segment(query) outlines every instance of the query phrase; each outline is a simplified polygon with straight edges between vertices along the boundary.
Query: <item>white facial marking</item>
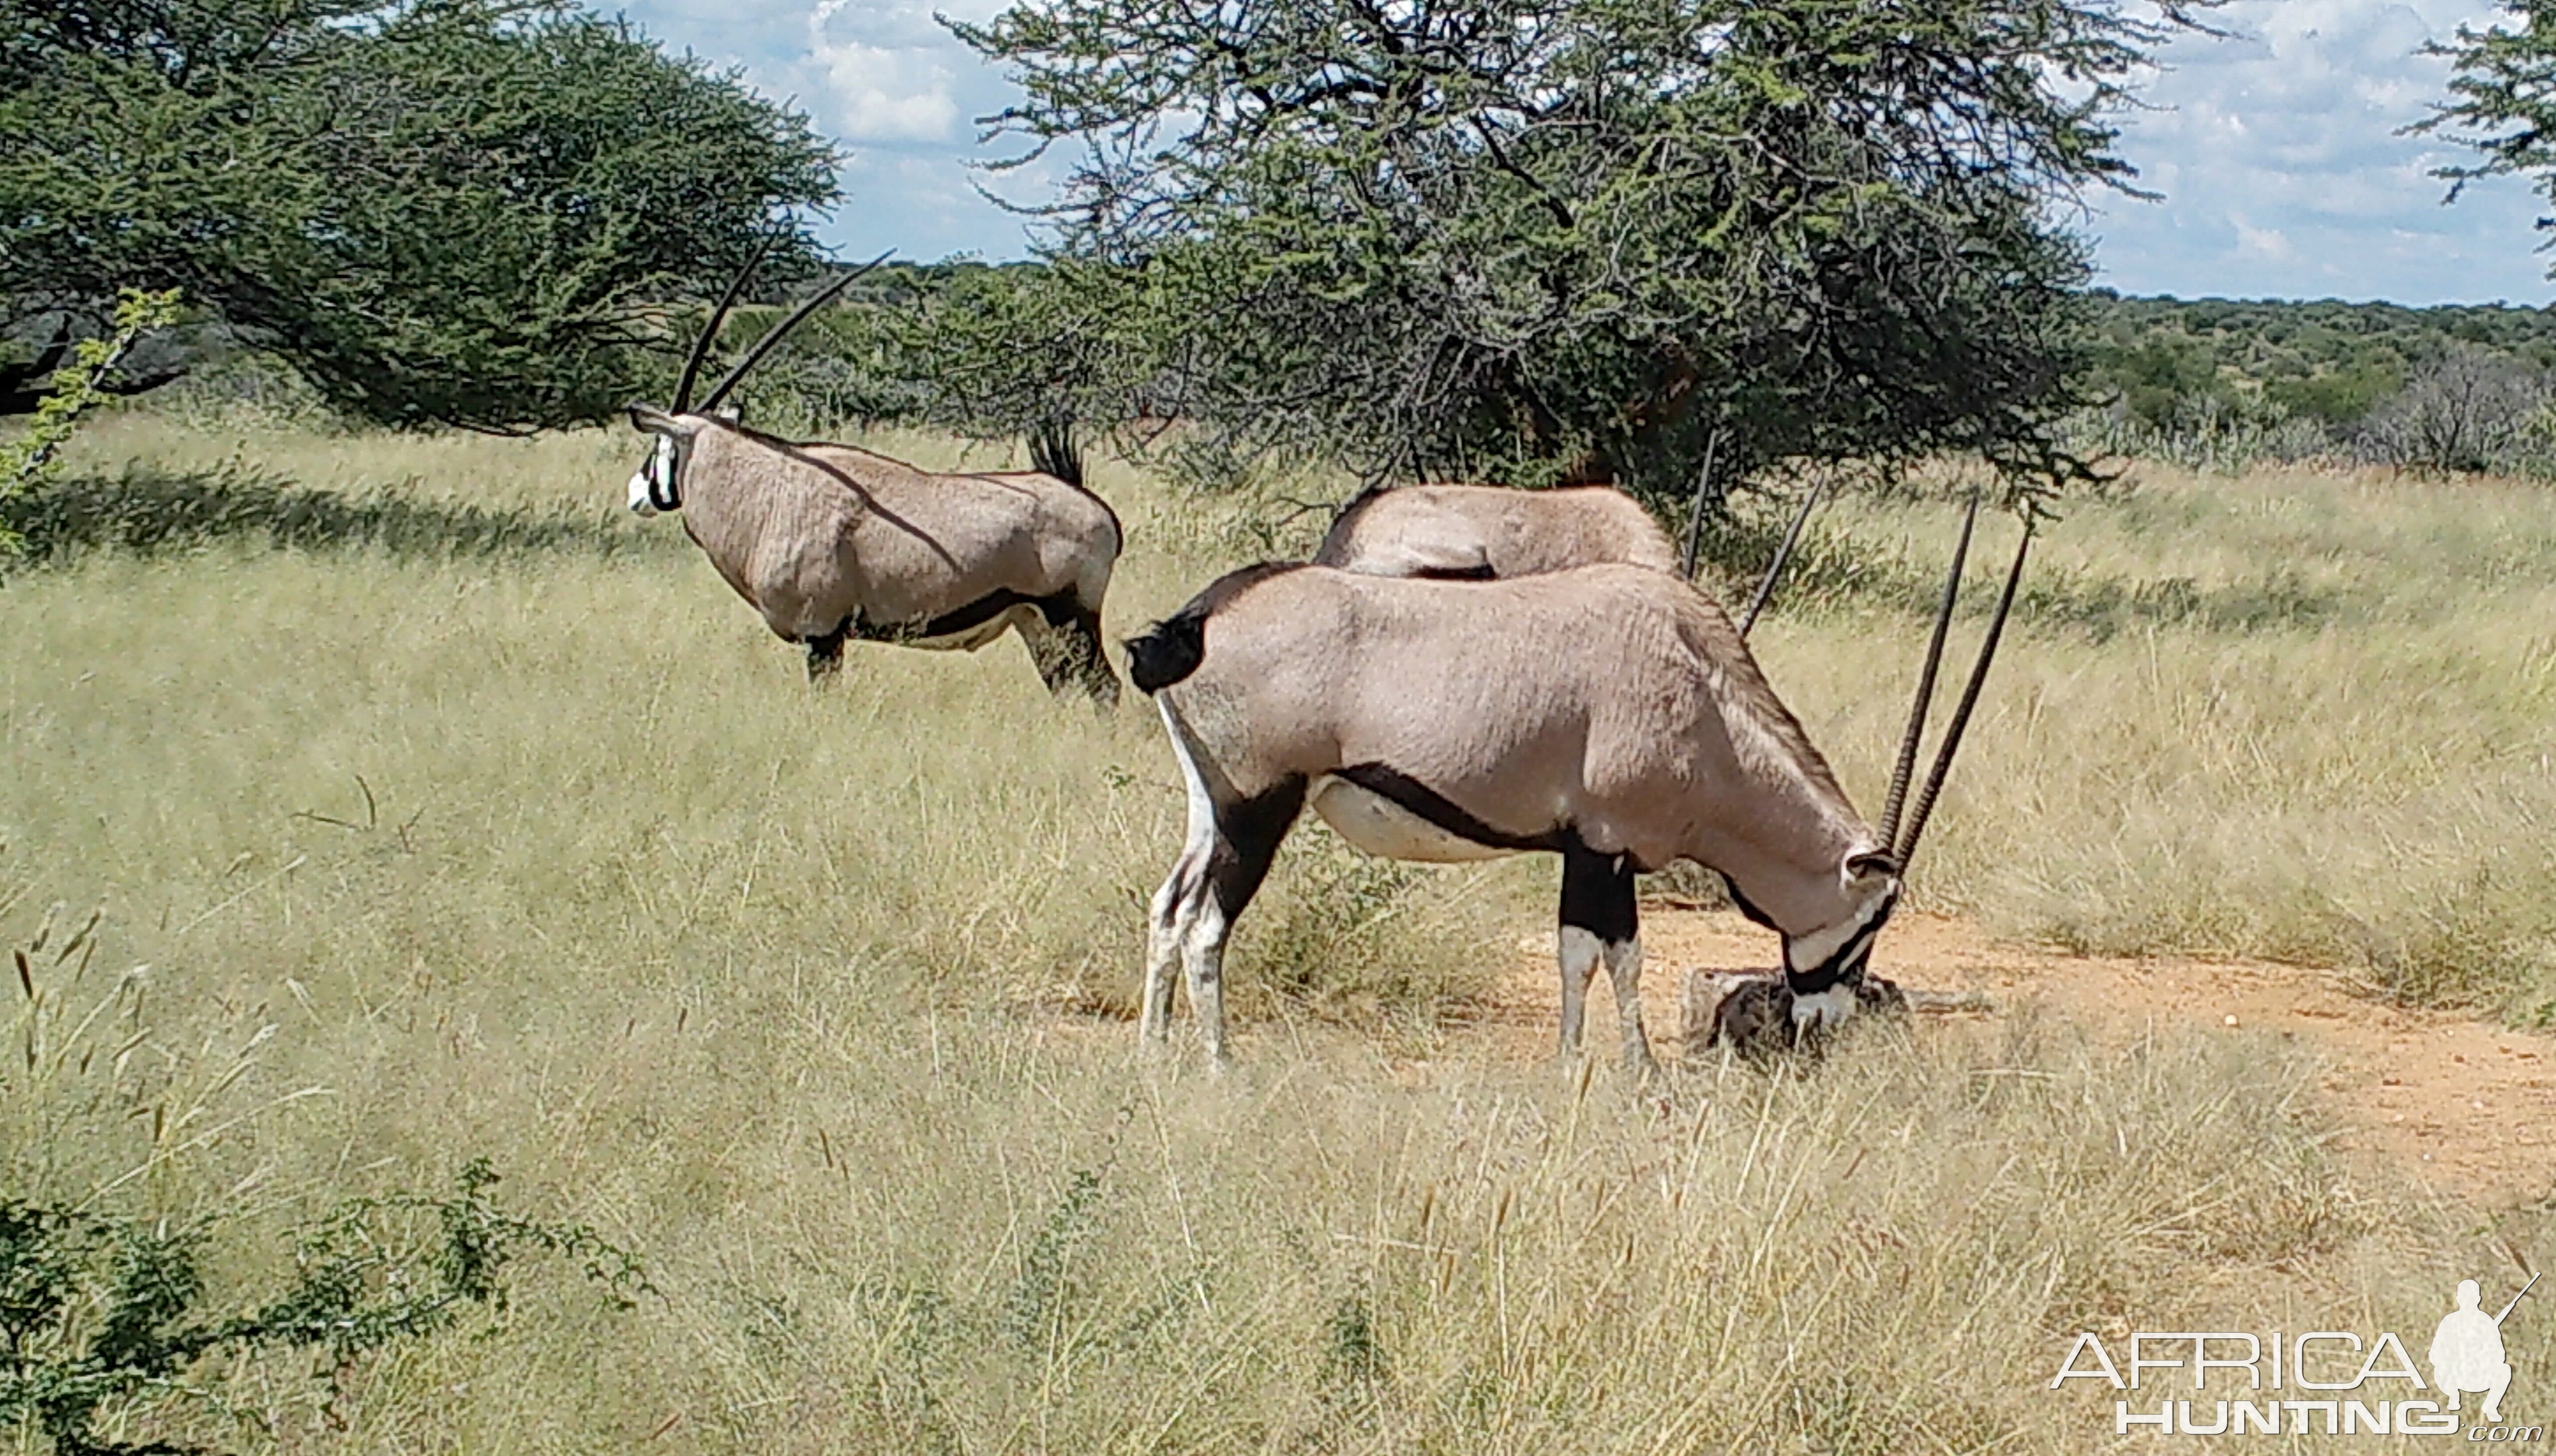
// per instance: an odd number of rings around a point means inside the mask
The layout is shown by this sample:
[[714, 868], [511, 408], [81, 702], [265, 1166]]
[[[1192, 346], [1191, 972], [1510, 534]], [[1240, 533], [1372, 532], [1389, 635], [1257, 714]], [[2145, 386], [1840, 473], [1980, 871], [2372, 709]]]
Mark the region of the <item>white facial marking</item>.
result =
[[1897, 880], [1884, 879], [1865, 897], [1849, 918], [1835, 925], [1786, 940], [1786, 968], [1800, 975], [1834, 962], [1860, 938], [1869, 941], [1896, 900]]
[[1842, 1025], [1855, 1013], [1856, 1001], [1852, 990], [1841, 985], [1813, 994], [1795, 996], [1790, 1013], [1797, 1029], [1834, 1028]]
[[671, 478], [675, 463], [675, 445], [671, 438], [660, 436], [655, 438], [651, 454], [642, 467], [629, 478], [627, 502], [630, 510], [644, 518], [660, 514], [652, 481]]
[[1798, 974], [1807, 973], [1829, 962], [1868, 931], [1865, 917], [1858, 918], [1788, 940], [1785, 949], [1788, 969]]

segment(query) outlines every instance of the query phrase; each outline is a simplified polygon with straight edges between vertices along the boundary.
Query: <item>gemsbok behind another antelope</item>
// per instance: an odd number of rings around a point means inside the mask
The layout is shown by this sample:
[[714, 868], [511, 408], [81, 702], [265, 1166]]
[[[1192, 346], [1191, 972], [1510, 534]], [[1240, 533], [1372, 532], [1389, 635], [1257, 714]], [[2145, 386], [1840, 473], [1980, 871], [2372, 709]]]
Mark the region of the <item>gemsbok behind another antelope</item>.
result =
[[629, 508], [644, 516], [675, 510], [720, 575], [784, 640], [806, 646], [812, 681], [838, 670], [846, 639], [893, 642], [924, 648], [973, 650], [1017, 629], [1050, 690], [1084, 689], [1104, 706], [1116, 702], [1119, 687], [1102, 649], [1099, 614], [1123, 537], [1115, 512], [1083, 484], [1081, 461], [1063, 429], [1033, 437], [1031, 471], [933, 472], [854, 446], [785, 440], [747, 429], [717, 407], [743, 376], [792, 329], [860, 274], [839, 278], [771, 330], [696, 404], [690, 399], [700, 365], [759, 256], [729, 286], [692, 349], [670, 410], [635, 404], [627, 411], [634, 427], [657, 438], [650, 457], [629, 481]]
[[[1261, 566], [1226, 575], [1127, 646], [1131, 682], [1156, 698], [1188, 789], [1188, 842], [1151, 905], [1140, 1034], [1150, 1042], [1167, 1036], [1174, 962], [1180, 963], [1213, 1059], [1226, 1059], [1220, 984], [1223, 948], [1307, 804], [1354, 847], [1387, 859], [1449, 862], [1540, 850], [1563, 857], [1558, 948], [1563, 1053], [1579, 1049], [1587, 989], [1601, 963], [1612, 981], [1626, 1065], [1646, 1074], [1656, 1068], [1641, 1020], [1635, 876], [1685, 859], [1721, 874], [1744, 915], [1781, 935], [1789, 1012], [1797, 1029], [1837, 1025], [1853, 1013], [1874, 938], [1887, 921], [2009, 614], [2031, 533], [2026, 530], [1964, 695], [1903, 832], [1900, 818], [1955, 600], [1947, 588], [1878, 832], [1856, 812], [1719, 605], [1670, 574], [1617, 564], [1484, 582], [1359, 575], [1317, 566]], [[1975, 501], [1952, 567], [1957, 587], [1977, 511]]]
[[[1633, 497], [1610, 485], [1585, 485], [1536, 490], [1486, 484], [1438, 483], [1369, 488], [1344, 504], [1312, 559], [1314, 564], [1371, 575], [1492, 581], [1619, 561], [1692, 579], [1701, 516], [1691, 523], [1687, 552], [1680, 554], [1649, 511]], [[1744, 640], [1767, 604], [1822, 491], [1816, 484], [1805, 496], [1738, 624], [1738, 635]]]
[[1618, 561], [1664, 572], [1678, 571], [1678, 553], [1647, 509], [1624, 492], [1603, 484], [1533, 490], [1498, 485], [1436, 483], [1367, 489], [1341, 510], [1313, 558], [1313, 564], [1372, 575], [1486, 580], [1541, 574]]

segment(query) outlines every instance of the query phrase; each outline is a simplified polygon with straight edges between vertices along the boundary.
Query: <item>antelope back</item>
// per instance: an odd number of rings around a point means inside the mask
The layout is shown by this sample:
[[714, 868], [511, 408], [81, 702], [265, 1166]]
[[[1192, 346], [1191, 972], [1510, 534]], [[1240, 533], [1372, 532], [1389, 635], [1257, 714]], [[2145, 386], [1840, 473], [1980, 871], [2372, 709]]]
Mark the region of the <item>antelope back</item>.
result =
[[1372, 491], [1354, 500], [1338, 519], [1315, 555], [1314, 563], [1371, 575], [1461, 578], [1511, 578], [1607, 563], [1625, 563], [1663, 572], [1676, 570], [1675, 550], [1641, 504], [1612, 487], [1591, 486], [1535, 491], [1493, 485], [1424, 484]]

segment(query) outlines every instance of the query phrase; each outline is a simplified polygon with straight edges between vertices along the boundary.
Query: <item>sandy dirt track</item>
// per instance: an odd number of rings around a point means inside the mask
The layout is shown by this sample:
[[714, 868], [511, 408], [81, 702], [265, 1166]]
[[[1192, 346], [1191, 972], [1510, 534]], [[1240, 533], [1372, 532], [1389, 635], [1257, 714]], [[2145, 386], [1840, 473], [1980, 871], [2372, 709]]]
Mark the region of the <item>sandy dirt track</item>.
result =
[[[2358, 993], [2338, 974], [2259, 962], [2079, 957], [1997, 942], [1967, 921], [1902, 913], [1881, 943], [1874, 965], [1929, 1006], [1956, 1005], [1948, 1014], [1994, 1016], [2030, 1000], [2126, 1036], [2168, 1020], [2295, 1038], [2326, 1064], [2325, 1089], [2347, 1127], [2339, 1145], [2348, 1155], [2387, 1159], [2442, 1197], [2500, 1204], [2556, 1197], [2556, 1037], [2509, 1030], [2456, 1014], [2399, 1009]], [[1682, 990], [1691, 971], [1768, 971], [1777, 963], [1775, 938], [1737, 915], [1645, 903], [1643, 918], [1645, 1019], [1662, 1054], [1675, 1050]], [[1559, 1010], [1550, 937], [1521, 937], [1516, 962], [1481, 1029], [1522, 1054], [1549, 1053]], [[1592, 994], [1590, 1046], [1603, 1055], [1611, 1045], [1612, 1004], [1601, 976]]]

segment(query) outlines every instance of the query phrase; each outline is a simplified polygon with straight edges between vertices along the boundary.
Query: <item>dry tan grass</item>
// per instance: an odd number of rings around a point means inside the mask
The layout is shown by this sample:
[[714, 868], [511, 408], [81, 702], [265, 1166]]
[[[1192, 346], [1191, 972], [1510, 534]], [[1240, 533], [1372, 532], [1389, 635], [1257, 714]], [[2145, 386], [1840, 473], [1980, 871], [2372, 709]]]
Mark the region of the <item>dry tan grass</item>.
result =
[[[2537, 1025], [2556, 1023], [2556, 906], [2536, 888], [2556, 876], [2556, 770], [2547, 726], [2556, 722], [2556, 491], [2504, 482], [2445, 484], [2300, 471], [2204, 478], [2146, 468], [2121, 501], [2074, 506], [2036, 550], [2040, 615], [2004, 652], [1917, 878], [1923, 902], [1980, 915], [2000, 930], [2087, 951], [2241, 953], [2353, 970], [2384, 993], [2423, 1002], [2483, 1005]], [[1875, 802], [1900, 720], [1922, 623], [1852, 601], [1818, 603], [1762, 627], [1759, 656], [1862, 803]], [[1949, 506], [1859, 507], [1827, 527], [1897, 563], [1903, 577], [1942, 570], [1957, 519]], [[1986, 529], [1969, 595], [1983, 611], [2013, 528]]]
[[[665, 1299], [609, 1316], [570, 1276], [536, 1273], [496, 1339], [446, 1338], [359, 1373], [341, 1433], [317, 1421], [292, 1368], [242, 1373], [286, 1450], [2075, 1451], [2109, 1440], [2109, 1402], [2044, 1389], [2075, 1328], [2423, 1327], [2448, 1280], [2556, 1251], [2544, 1211], [2481, 1220], [2349, 1178], [2323, 1154], [2310, 1071], [2277, 1043], [2237, 1036], [2107, 1046], [2029, 1017], [1980, 1033], [1868, 1034], [1812, 1078], [1691, 1073], [1659, 1116], [1616, 1085], [1453, 1056], [1443, 1019], [1549, 914], [1550, 865], [1379, 872], [1309, 834], [1238, 938], [1247, 1072], [1224, 1083], [1131, 1055], [1140, 903], [1177, 848], [1180, 801], [1150, 717], [1051, 705], [1014, 644], [961, 659], [873, 649], [826, 696], [689, 552], [473, 564], [213, 548], [142, 562], [99, 555], [0, 591], [1, 929], [23, 937], [49, 901], [108, 908], [88, 977], [47, 969], [48, 1008], [92, 1005], [148, 964], [98, 1026], [146, 1030], [135, 1050], [9, 1077], [0, 1163], [11, 1189], [153, 1214], [224, 1213], [221, 1290], [271, 1268], [276, 1228], [344, 1194], [435, 1183], [467, 1155], [493, 1156], [515, 1202], [595, 1225], [648, 1256]], [[2539, 906], [2449, 891], [2494, 865], [2544, 878], [2546, 656], [2541, 499], [2502, 491], [2488, 526], [2436, 494], [2366, 482], [2160, 480], [2054, 533], [2047, 560], [2085, 575], [2242, 588], [2284, 564], [2350, 598], [2334, 615], [2234, 633], [2184, 619], [2110, 637], [2049, 619], [2013, 642], [1920, 875], [1929, 899], [2083, 943], [2311, 949], [2335, 913], [2412, 945], [2435, 922], [2544, 954]], [[82, 448], [196, 467], [233, 453], [309, 483], [618, 508], [626, 440], [218, 440], [126, 419]], [[1862, 798], [1874, 790], [1921, 623], [1851, 601], [1786, 614], [1762, 629], [1768, 669]], [[1131, 523], [1115, 632], [1169, 607], [1253, 539], [1251, 501], [1196, 506], [1111, 463], [1096, 477]], [[1947, 531], [1940, 509], [1868, 507], [1851, 525], [1929, 566]], [[2492, 582], [2444, 585], [2465, 533], [2516, 545]], [[2313, 491], [2336, 493], [2327, 557], [2289, 540]], [[2556, 1371], [2555, 1320], [2515, 1334], [2515, 1361]]]

